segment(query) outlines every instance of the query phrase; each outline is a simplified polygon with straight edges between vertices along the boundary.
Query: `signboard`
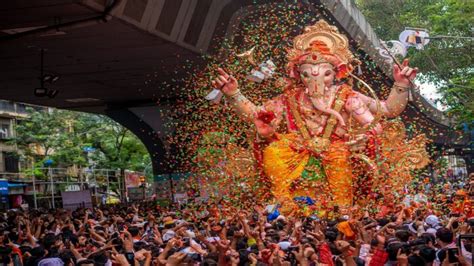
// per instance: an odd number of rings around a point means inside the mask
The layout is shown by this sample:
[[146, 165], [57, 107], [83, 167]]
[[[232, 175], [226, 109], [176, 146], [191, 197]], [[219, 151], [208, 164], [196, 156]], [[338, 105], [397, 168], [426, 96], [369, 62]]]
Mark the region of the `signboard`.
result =
[[400, 42], [407, 47], [416, 47], [416, 49], [421, 50], [430, 42], [428, 30], [424, 29], [410, 28], [406, 28], [405, 30], [400, 33], [399, 38]]
[[174, 201], [178, 203], [186, 203], [188, 199], [187, 194], [183, 193], [175, 193], [174, 196]]
[[136, 187], [134, 188], [128, 188], [128, 192], [127, 190], [129, 200], [133, 201], [137, 201], [144, 200], [144, 189], [146, 188], [140, 187]]
[[22, 186], [9, 186], [9, 195], [20, 195], [24, 194], [24, 187]]
[[66, 185], [65, 191], [71, 192], [74, 191], [80, 191], [80, 186], [78, 185], [68, 185], [67, 187]]
[[126, 187], [129, 188], [135, 188], [140, 186], [141, 185], [140, 176], [139, 174], [134, 172], [126, 171], [125, 174], [125, 179]]
[[89, 190], [83, 190], [81, 191], [62, 191], [61, 194], [64, 209], [74, 210], [78, 208], [92, 208], [93, 206], [92, 202], [91, 193]]

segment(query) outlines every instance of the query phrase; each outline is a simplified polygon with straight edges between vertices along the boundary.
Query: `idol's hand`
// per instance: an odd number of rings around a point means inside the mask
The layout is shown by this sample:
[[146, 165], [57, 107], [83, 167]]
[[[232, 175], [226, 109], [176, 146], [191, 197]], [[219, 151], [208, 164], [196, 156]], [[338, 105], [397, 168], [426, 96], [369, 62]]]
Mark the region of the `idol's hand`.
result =
[[350, 151], [353, 152], [361, 152], [365, 150], [368, 139], [367, 135], [363, 134], [358, 134], [360, 135], [356, 135], [355, 138], [345, 143], [350, 147]]
[[253, 120], [257, 130], [257, 132], [261, 137], [266, 138], [271, 137], [275, 132], [275, 128], [271, 124], [271, 122], [275, 117], [274, 113], [270, 111], [266, 111], [262, 110], [262, 111], [255, 112]]
[[217, 89], [221, 90], [223, 94], [227, 96], [231, 96], [237, 93], [238, 87], [238, 83], [236, 79], [228, 74], [223, 70], [223, 69], [219, 68], [217, 70], [219, 74], [220, 75], [211, 82], [211, 83], [214, 88]]
[[401, 69], [398, 65], [394, 65], [393, 71], [393, 75], [395, 82], [399, 85], [408, 87], [412, 86], [412, 82], [415, 78], [418, 71], [418, 68], [413, 68], [409, 67], [409, 61], [410, 60], [406, 59], [402, 62]]

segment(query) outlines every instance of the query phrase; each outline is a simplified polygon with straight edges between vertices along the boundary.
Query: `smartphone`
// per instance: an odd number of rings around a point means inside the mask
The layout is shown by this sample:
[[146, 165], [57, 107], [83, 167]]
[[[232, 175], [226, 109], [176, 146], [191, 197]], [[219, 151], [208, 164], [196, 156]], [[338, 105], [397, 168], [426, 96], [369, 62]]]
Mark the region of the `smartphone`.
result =
[[188, 247], [190, 246], [190, 238], [188, 237], [184, 237], [183, 240], [183, 246]]
[[297, 262], [295, 254], [292, 252], [299, 252], [299, 247], [297, 246], [292, 246], [288, 247], [286, 255], [287, 259], [290, 261], [291, 265], [296, 265], [296, 261]]
[[292, 251], [299, 252], [299, 246], [292, 246], [288, 247], [288, 252], [294, 252]]
[[[459, 249], [462, 253], [462, 245], [464, 245], [464, 247], [469, 253], [472, 249], [472, 245], [474, 240], [474, 234], [463, 234], [459, 236], [458, 239], [457, 245]], [[462, 255], [464, 254], [459, 254]]]
[[447, 251], [448, 259], [449, 263], [457, 263], [459, 262], [457, 256], [459, 256], [458, 249], [459, 248], [449, 248]]
[[132, 265], [136, 264], [135, 263], [134, 258], [135, 260], [134, 255], [134, 253], [128, 252], [124, 254], [126, 255], [125, 256], [128, 262]]

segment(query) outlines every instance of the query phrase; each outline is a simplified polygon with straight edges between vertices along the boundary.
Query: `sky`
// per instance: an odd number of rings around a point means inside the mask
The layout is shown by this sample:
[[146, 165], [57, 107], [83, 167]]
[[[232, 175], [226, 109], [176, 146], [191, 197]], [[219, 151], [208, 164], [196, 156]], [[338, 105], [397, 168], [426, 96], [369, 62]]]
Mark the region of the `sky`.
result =
[[431, 103], [432, 103], [433, 106], [442, 111], [446, 110], [446, 106], [443, 105], [439, 103], [436, 103], [436, 100], [440, 99], [443, 97], [437, 92], [437, 88], [433, 83], [427, 82], [423, 82], [423, 83], [416, 80], [415, 79], [415, 84], [419, 86], [420, 90], [420, 94]]

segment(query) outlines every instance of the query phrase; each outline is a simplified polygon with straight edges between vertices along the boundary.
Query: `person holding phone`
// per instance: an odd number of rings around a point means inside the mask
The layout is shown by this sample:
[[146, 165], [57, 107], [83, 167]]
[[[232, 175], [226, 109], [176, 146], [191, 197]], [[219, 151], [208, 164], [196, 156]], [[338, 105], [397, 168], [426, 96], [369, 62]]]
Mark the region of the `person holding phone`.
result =
[[[448, 255], [448, 250], [457, 249], [456, 243], [455, 243], [454, 239], [454, 235], [452, 231], [450, 229], [446, 228], [441, 228], [437, 230], [436, 235], [436, 244], [441, 248], [437, 251], [436, 255], [436, 259], [434, 263], [435, 266], [443, 265], [442, 264], [442, 263]], [[453, 255], [453, 250], [449, 252]]]

